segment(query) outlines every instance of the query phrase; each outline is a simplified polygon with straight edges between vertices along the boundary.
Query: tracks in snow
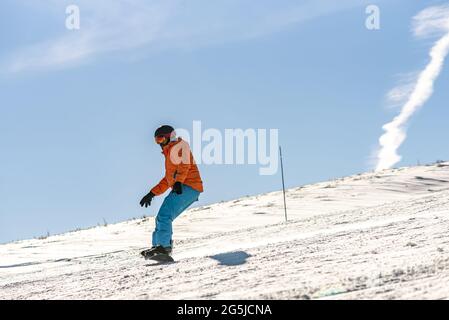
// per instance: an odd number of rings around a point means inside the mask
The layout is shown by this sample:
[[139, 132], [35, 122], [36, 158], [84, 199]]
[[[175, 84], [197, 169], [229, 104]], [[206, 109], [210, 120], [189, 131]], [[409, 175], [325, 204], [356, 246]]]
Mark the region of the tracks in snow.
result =
[[82, 257], [48, 265], [44, 268], [28, 273], [25, 266], [21, 272], [8, 279], [0, 279], [0, 298], [29, 299], [103, 299], [114, 298], [147, 299], [172, 298], [177, 299], [200, 298], [304, 298], [448, 298], [449, 290], [441, 283], [449, 281], [449, 192], [445, 191], [411, 200], [397, 202], [374, 207], [314, 216], [288, 222], [208, 235], [176, 242], [174, 258], [179, 262], [174, 264], [149, 267], [147, 262], [138, 256], [138, 248], [95, 256]]

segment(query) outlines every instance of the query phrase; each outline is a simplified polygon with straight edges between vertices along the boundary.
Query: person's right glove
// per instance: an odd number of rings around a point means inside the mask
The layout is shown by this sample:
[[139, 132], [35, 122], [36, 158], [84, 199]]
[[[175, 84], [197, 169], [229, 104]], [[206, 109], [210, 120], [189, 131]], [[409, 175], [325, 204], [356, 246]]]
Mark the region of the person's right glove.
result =
[[149, 193], [143, 197], [141, 201], [140, 202], [141, 207], [149, 207], [151, 204], [151, 202], [155, 195], [151, 192]]

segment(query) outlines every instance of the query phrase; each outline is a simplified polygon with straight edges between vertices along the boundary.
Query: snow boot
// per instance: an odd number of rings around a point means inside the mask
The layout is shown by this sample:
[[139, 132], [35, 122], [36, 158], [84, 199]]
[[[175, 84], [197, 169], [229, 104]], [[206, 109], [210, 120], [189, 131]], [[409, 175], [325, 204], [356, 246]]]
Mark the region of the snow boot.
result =
[[170, 256], [172, 251], [172, 248], [170, 247], [156, 246], [149, 249], [142, 251], [141, 254], [145, 259], [149, 259], [157, 255], [163, 255]]

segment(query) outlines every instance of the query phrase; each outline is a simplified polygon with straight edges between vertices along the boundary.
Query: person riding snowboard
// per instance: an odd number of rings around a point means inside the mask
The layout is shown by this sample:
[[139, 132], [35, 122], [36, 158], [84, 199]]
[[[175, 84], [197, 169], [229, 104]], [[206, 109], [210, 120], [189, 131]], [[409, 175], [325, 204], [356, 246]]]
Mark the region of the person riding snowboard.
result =
[[146, 195], [140, 200], [140, 205], [145, 208], [151, 205], [151, 202], [154, 197], [162, 194], [170, 188], [172, 188], [171, 192], [167, 195], [162, 204], [157, 215], [155, 229], [152, 235], [152, 248], [141, 253], [145, 258], [149, 258], [162, 255], [169, 256], [171, 255], [173, 243], [172, 238], [173, 231], [172, 226], [173, 220], [177, 217], [193, 203], [198, 200], [199, 196], [203, 191], [203, 185], [199, 171], [194, 159], [188, 143], [181, 138], [176, 136], [176, 133], [173, 127], [167, 125], [163, 125], [156, 130], [154, 135], [155, 141], [162, 149], [162, 153], [165, 158], [165, 175], [159, 183]]

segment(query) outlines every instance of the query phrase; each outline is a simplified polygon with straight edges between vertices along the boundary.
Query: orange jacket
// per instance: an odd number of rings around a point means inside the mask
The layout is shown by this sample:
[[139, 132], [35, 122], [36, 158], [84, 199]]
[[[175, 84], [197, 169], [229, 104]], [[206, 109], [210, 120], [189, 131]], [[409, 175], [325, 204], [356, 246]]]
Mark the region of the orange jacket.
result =
[[180, 182], [200, 192], [203, 192], [203, 186], [199, 171], [192, 154], [188, 143], [180, 138], [177, 139], [179, 140], [171, 142], [164, 147], [162, 152], [165, 157], [165, 176], [151, 191], [153, 194], [158, 195], [162, 194], [169, 188], [173, 186], [175, 182]]

